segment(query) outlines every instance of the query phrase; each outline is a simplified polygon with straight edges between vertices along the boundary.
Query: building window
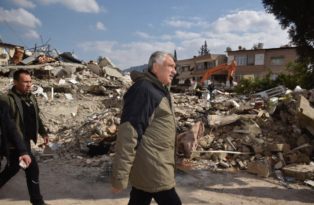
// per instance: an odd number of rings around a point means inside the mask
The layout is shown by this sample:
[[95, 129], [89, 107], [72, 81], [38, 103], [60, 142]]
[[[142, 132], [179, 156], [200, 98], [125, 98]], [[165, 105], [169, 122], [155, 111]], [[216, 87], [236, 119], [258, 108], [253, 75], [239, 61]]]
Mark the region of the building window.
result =
[[8, 62], [2, 62], [2, 65], [8, 65]]
[[271, 80], [276, 80], [276, 79], [278, 76], [278, 74], [271, 74]]
[[237, 65], [247, 65], [247, 55], [236, 55], [238, 56], [234, 56], [234, 60], [235, 60]]
[[2, 54], [8, 54], [6, 49], [10, 50], [9, 49], [9, 48], [2, 47]]
[[253, 55], [248, 55], [247, 60], [247, 65], [254, 65], [255, 57], [254, 53]]
[[189, 66], [184, 66], [183, 69], [183, 71], [189, 71]]
[[276, 57], [271, 57], [271, 65], [283, 65], [284, 61], [283, 63], [284, 59], [284, 56], [280, 56]]
[[235, 81], [238, 82], [240, 81], [240, 79], [244, 78], [244, 75], [242, 74], [236, 74], [235, 77]]
[[254, 74], [254, 79], [259, 78], [259, 74]]

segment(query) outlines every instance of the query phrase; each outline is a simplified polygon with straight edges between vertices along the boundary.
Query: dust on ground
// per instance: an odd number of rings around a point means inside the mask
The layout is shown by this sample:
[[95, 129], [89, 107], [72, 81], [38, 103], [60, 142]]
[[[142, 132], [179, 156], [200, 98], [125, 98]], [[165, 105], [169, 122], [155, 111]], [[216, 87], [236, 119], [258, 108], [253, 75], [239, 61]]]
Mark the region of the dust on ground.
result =
[[[313, 204], [314, 200], [313, 194], [314, 190], [299, 181], [290, 184], [293, 189], [288, 189], [282, 186], [277, 179], [272, 176], [268, 178], [262, 178], [244, 171], [239, 171], [235, 172], [229, 171], [193, 170], [189, 171], [202, 178], [200, 180], [178, 170], [176, 178], [177, 184], [176, 189], [184, 205], [200, 204], [215, 204], [219, 205], [228, 204], [241, 204], [246, 205], [265, 204], [269, 205], [274, 204], [278, 205]], [[120, 205], [128, 203], [131, 188], [129, 184], [127, 189], [116, 195], [110, 188], [109, 177], [109, 171], [110, 167], [93, 167], [72, 165], [65, 160], [59, 160], [46, 163], [39, 163], [41, 192], [44, 198], [45, 202], [54, 205], [76, 205], [93, 204]], [[21, 170], [18, 174], [9, 181], [0, 191], [0, 205], [22, 205], [30, 204], [29, 199], [24, 172]], [[152, 204], [156, 204], [153, 200]]]

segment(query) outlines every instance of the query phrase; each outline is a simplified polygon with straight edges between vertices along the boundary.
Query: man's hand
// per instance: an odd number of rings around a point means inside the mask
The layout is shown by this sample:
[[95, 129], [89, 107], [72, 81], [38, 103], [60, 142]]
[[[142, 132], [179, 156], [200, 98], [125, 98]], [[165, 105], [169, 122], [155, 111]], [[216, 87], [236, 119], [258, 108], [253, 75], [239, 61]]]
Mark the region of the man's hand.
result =
[[25, 164], [26, 162], [27, 169], [31, 163], [31, 159], [29, 155], [24, 155], [19, 157], [19, 161], [24, 160]]
[[46, 147], [48, 145], [49, 141], [49, 137], [47, 136], [42, 139], [44, 139], [44, 143], [43, 143]]
[[111, 184], [111, 189], [116, 193], [118, 193], [122, 191], [124, 189], [120, 189], [114, 188]]

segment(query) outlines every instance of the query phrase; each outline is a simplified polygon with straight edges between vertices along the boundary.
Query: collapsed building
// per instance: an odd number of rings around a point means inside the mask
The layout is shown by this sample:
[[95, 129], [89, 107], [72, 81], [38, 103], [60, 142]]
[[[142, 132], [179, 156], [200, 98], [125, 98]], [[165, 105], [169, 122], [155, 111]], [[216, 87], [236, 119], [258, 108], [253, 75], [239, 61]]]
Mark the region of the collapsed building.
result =
[[[219, 87], [214, 91], [214, 98], [209, 101], [207, 96], [202, 99], [188, 93], [170, 93], [173, 99], [178, 131], [178, 147], [177, 160], [179, 169], [184, 170], [194, 167], [194, 169], [240, 171], [244, 170], [262, 177], [277, 176], [284, 186], [289, 187], [284, 177], [293, 177], [298, 180], [312, 180], [314, 176], [313, 156], [314, 116], [312, 105], [314, 101], [314, 90], [309, 91], [298, 88], [292, 91], [280, 86], [273, 89], [250, 95], [238, 95], [230, 93]], [[70, 54], [53, 56], [45, 54], [39, 55], [35, 52], [28, 56], [23, 55], [15, 65], [0, 66], [0, 94], [8, 91], [13, 85], [12, 75], [16, 69], [28, 69], [32, 74], [32, 92], [37, 96], [41, 117], [52, 141], [46, 148], [41, 147], [43, 140], [39, 138], [38, 145], [31, 144], [38, 161], [47, 162], [54, 160], [67, 160], [77, 164], [95, 167], [112, 164], [115, 151], [115, 144], [123, 107], [123, 96], [132, 83], [129, 75], [123, 76], [120, 71], [107, 57], [97, 63], [93, 62], [85, 63]]]

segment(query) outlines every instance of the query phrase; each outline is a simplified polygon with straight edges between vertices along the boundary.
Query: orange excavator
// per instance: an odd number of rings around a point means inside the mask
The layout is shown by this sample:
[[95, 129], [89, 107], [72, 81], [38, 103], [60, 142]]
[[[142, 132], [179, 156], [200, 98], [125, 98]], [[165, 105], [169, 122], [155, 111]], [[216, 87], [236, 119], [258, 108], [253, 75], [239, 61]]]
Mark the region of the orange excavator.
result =
[[209, 79], [210, 76], [217, 73], [228, 70], [228, 76], [227, 80], [229, 81], [230, 80], [230, 76], [233, 76], [234, 78], [236, 67], [236, 62], [234, 59], [230, 65], [223, 64], [209, 69], [208, 70], [203, 76], [200, 82], [201, 83], [202, 83], [206, 80]]

